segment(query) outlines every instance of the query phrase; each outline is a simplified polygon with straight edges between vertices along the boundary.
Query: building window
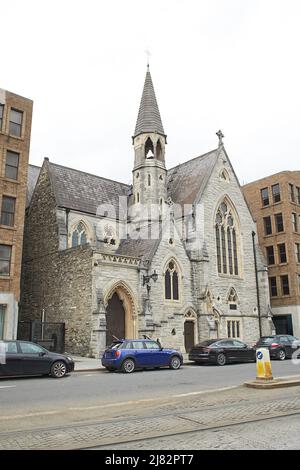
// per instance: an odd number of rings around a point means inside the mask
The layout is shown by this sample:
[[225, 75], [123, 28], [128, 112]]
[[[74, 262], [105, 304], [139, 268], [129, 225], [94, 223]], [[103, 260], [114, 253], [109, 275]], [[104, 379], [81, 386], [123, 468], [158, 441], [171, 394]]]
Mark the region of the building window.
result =
[[16, 199], [12, 197], [3, 196], [2, 199], [2, 203], [1, 218], [0, 222], [2, 225], [13, 226], [14, 226], [15, 205]]
[[300, 293], [300, 274], [298, 274], [298, 289]]
[[268, 246], [267, 248], [266, 246], [267, 261], [268, 265], [273, 265], [275, 264], [274, 247], [272, 246]]
[[296, 200], [297, 204], [300, 204], [300, 187], [296, 187]]
[[17, 181], [18, 175], [19, 157], [18, 153], [7, 150], [6, 155], [5, 176], [6, 177]]
[[289, 283], [288, 275], [282, 275], [284, 276], [279, 276], [281, 277], [281, 281], [282, 295], [288, 295], [290, 294]]
[[233, 213], [228, 203], [223, 201], [220, 205], [217, 212], [215, 222], [216, 252], [217, 250], [217, 264], [218, 272], [224, 274], [235, 275], [239, 274], [238, 242], [238, 230], [236, 221]]
[[269, 216], [263, 218], [264, 224], [264, 229], [265, 235], [269, 235], [272, 234], [272, 228], [271, 217]]
[[150, 137], [149, 136], [145, 144], [145, 158], [148, 159], [153, 159], [154, 157], [154, 150], [153, 143]]
[[11, 259], [11, 255], [12, 247], [8, 245], [0, 245], [0, 275], [3, 276], [9, 276], [10, 274]]
[[168, 300], [179, 300], [179, 284], [178, 269], [174, 261], [173, 260], [168, 263], [168, 266], [165, 272], [165, 299]]
[[290, 184], [289, 182], [289, 193], [291, 202], [295, 202], [295, 197], [294, 188], [293, 184]]
[[137, 192], [136, 197], [136, 202], [139, 203], [140, 201], [140, 196], [139, 192]]
[[278, 213], [280, 214], [275, 214], [275, 219], [276, 231], [279, 232], [283, 232], [284, 230], [283, 218], [282, 213]]
[[284, 242], [283, 244], [278, 244], [278, 250], [279, 262], [281, 263], [285, 263], [287, 262], [286, 249]]
[[4, 330], [5, 320], [6, 306], [4, 305], [0, 305], [0, 340], [3, 340], [4, 338]]
[[273, 297], [277, 297], [278, 295], [277, 286], [277, 282], [276, 277], [270, 277], [269, 280], [270, 292], [270, 296]]
[[2, 129], [3, 120], [4, 110], [4, 105], [2, 104], [0, 104], [0, 132]]
[[238, 300], [236, 292], [234, 288], [231, 288], [229, 294], [228, 293], [228, 298], [227, 300], [229, 305], [229, 309], [232, 310], [237, 310], [237, 302]]
[[275, 203], [280, 202], [281, 198], [280, 193], [280, 188], [279, 184], [276, 184], [272, 186], [272, 190], [273, 202]]
[[152, 175], [148, 174], [148, 186], [151, 186], [151, 176]]
[[297, 214], [293, 212], [292, 213], [292, 227], [294, 232], [297, 232], [298, 231]]
[[14, 136], [21, 137], [22, 133], [22, 127], [23, 113], [24, 112], [13, 109], [10, 110], [9, 130], [9, 134]]
[[295, 243], [295, 250], [296, 262], [300, 263], [300, 243]]
[[227, 323], [227, 332], [228, 338], [240, 338], [240, 320], [228, 320]]
[[261, 197], [263, 206], [265, 206], [269, 205], [269, 193], [268, 188], [265, 188], [261, 189]]
[[83, 245], [87, 243], [87, 237], [85, 228], [83, 224], [83, 223], [80, 222], [73, 231], [72, 234], [72, 247], [75, 247], [79, 245]]

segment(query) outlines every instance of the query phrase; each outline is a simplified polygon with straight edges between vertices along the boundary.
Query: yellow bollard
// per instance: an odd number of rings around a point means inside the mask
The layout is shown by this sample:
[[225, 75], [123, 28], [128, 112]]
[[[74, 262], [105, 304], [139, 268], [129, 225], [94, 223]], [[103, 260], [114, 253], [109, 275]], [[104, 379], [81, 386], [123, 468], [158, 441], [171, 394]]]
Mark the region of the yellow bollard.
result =
[[259, 380], [273, 380], [271, 365], [270, 359], [269, 350], [265, 348], [260, 348], [256, 350], [256, 354], [257, 378]]

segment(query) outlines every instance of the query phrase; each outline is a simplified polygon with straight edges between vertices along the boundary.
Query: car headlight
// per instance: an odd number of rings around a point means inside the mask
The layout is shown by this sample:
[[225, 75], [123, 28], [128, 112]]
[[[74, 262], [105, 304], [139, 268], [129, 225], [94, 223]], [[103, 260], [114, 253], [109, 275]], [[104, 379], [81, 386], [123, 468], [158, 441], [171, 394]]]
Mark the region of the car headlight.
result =
[[70, 356], [66, 356], [66, 357], [69, 361], [73, 362], [73, 358]]

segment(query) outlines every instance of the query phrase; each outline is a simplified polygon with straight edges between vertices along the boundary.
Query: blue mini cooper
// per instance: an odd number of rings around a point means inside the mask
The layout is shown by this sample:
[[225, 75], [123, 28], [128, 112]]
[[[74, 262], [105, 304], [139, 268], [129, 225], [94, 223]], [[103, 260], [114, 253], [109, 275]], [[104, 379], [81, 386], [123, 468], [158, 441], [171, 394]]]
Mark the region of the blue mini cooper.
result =
[[175, 370], [181, 367], [183, 360], [182, 353], [174, 349], [164, 349], [159, 342], [149, 339], [139, 339], [135, 340], [131, 339], [124, 339], [113, 342], [105, 351], [102, 357], [102, 364], [108, 371], [121, 370], [126, 373], [132, 373], [135, 369], [142, 368], [151, 368], [168, 367]]

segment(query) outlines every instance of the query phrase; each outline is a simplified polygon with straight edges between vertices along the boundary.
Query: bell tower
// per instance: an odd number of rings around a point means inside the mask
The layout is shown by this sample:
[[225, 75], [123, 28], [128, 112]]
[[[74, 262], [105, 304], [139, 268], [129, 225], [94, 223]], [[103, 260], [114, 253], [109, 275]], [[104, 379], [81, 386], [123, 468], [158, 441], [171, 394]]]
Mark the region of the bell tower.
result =
[[133, 143], [135, 156], [133, 174], [133, 195], [135, 204], [141, 204], [145, 207], [149, 207], [155, 205], [162, 210], [164, 204], [167, 196], [166, 183], [166, 179], [167, 173], [165, 165], [165, 157], [166, 135], [164, 131], [157, 103], [149, 67], [147, 64], [147, 71], [134, 134], [133, 137]]

